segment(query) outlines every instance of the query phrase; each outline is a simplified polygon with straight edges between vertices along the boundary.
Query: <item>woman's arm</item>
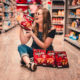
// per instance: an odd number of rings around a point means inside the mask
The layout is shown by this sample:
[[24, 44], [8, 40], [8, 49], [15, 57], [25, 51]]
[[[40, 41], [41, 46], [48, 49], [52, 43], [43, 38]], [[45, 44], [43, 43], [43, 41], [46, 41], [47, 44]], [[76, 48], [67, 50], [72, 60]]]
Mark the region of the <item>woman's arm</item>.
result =
[[31, 31], [26, 31], [29, 32], [36, 43], [37, 45], [44, 49], [47, 49], [51, 44], [53, 40], [53, 38], [47, 37], [45, 41], [43, 42], [37, 38], [35, 34]]
[[32, 36], [37, 45], [44, 49], [46, 49], [52, 44], [53, 38], [47, 37], [45, 41], [43, 42], [36, 37], [35, 34], [32, 34]]
[[20, 26], [20, 38], [21, 44], [26, 44], [29, 40], [31, 36], [30, 33], [24, 34], [23, 30]]

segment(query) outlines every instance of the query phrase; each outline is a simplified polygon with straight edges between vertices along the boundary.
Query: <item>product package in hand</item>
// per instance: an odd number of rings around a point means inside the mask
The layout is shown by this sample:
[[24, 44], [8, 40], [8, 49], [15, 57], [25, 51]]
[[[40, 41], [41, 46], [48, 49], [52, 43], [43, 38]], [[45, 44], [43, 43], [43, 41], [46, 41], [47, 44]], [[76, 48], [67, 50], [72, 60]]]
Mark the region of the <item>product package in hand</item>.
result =
[[31, 16], [25, 15], [23, 16], [24, 20], [25, 21], [21, 21], [20, 24], [21, 27], [26, 30], [31, 30], [33, 19]]
[[55, 62], [55, 53], [52, 51], [48, 51], [46, 57], [47, 66], [49, 66], [56, 67]]
[[58, 51], [56, 53], [55, 51], [55, 56], [56, 66], [59, 68], [65, 67], [63, 68], [68, 67], [69, 67], [67, 56], [66, 52], [64, 51]]
[[34, 64], [35, 63], [38, 65], [46, 65], [46, 51], [45, 50], [37, 49], [33, 49], [34, 60]]

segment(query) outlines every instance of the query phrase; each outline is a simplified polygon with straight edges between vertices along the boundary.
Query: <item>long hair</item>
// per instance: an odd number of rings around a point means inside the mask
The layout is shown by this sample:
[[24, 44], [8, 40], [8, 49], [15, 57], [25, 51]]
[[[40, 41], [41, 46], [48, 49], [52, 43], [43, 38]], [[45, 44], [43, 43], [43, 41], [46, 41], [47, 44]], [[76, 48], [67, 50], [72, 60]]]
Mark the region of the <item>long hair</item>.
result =
[[[41, 9], [43, 13], [42, 12], [43, 16], [43, 35], [42, 38], [44, 42], [46, 38], [51, 27], [51, 18], [49, 10], [45, 8], [38, 8]], [[34, 29], [34, 33], [37, 37], [38, 35], [39, 25], [40, 24], [36, 23]]]

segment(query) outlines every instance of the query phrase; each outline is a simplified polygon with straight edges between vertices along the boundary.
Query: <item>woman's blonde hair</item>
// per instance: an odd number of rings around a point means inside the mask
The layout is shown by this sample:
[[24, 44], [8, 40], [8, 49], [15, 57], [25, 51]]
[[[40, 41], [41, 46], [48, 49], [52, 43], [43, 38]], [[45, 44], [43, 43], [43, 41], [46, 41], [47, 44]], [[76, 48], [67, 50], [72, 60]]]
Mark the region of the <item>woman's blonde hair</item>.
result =
[[[43, 16], [43, 35], [42, 38], [44, 42], [48, 34], [49, 29], [50, 31], [51, 25], [51, 16], [49, 10], [45, 8], [41, 8], [41, 7], [37, 10], [41, 9], [43, 13], [42, 12]], [[38, 35], [39, 25], [40, 24], [36, 23], [34, 29], [34, 33], [37, 37]]]

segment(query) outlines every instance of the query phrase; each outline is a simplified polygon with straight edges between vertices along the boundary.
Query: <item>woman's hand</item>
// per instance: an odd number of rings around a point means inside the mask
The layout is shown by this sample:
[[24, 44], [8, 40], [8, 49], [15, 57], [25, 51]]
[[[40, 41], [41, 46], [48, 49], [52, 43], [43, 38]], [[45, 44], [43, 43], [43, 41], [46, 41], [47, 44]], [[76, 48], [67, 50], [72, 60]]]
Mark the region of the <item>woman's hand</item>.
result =
[[34, 34], [32, 30], [27, 30], [26, 33], [30, 33], [30, 34], [33, 38]]

